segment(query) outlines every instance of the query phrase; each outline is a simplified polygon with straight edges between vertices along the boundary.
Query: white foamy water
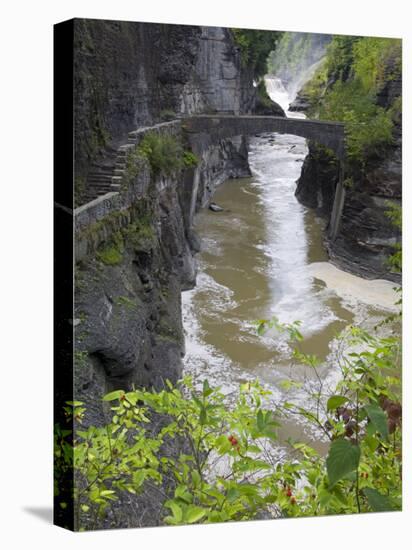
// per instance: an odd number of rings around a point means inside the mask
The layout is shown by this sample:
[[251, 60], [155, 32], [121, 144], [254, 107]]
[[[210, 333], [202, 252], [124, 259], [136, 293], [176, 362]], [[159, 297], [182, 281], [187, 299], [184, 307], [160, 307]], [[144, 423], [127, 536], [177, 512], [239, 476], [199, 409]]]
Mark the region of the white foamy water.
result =
[[399, 297], [396, 291], [400, 286], [388, 280], [377, 279], [373, 280], [366, 280], [352, 274], [345, 272], [328, 262], [316, 262], [308, 265], [308, 271], [316, 278], [325, 282], [328, 288], [344, 299], [359, 302], [393, 312], [399, 310], [395, 304]]

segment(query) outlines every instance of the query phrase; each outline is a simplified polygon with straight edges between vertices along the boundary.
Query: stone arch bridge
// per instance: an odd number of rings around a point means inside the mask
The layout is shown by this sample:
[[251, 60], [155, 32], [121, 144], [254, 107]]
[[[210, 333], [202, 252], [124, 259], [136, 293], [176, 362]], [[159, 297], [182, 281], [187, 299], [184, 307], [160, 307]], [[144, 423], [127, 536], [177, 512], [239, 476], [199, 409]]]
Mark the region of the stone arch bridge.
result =
[[334, 203], [329, 225], [329, 236], [332, 240], [336, 239], [345, 198], [345, 189], [343, 184], [344, 176], [345, 134], [345, 125], [340, 122], [270, 116], [244, 115], [214, 114], [216, 115], [198, 115], [182, 117], [181, 124], [195, 153], [200, 153], [211, 144], [223, 139], [241, 135], [250, 135], [269, 132], [297, 135], [317, 142], [334, 151], [339, 163], [339, 180], [335, 192]]
[[[242, 135], [251, 135], [268, 132], [297, 135], [317, 142], [333, 150], [339, 161], [340, 168], [339, 181], [335, 191], [334, 203], [329, 225], [329, 237], [334, 240], [338, 232], [345, 196], [344, 180], [345, 128], [344, 123], [270, 116], [221, 114], [182, 116], [175, 120], [158, 124], [154, 126], [141, 128], [128, 134], [128, 141], [119, 147], [110, 163], [97, 168], [89, 173], [88, 179], [86, 201], [74, 211], [78, 229], [100, 219], [113, 211], [126, 207], [126, 203], [131, 200], [133, 193], [121, 193], [121, 183], [125, 173], [128, 151], [136, 146], [147, 132], [171, 133], [173, 135], [179, 135], [183, 132], [195, 153], [200, 155], [211, 146], [224, 139]], [[193, 217], [200, 171], [196, 168], [192, 185], [192, 198], [189, 218]]]
[[196, 136], [206, 134], [217, 140], [223, 139], [239, 135], [248, 135], [267, 132], [296, 135], [316, 141], [333, 150], [339, 160], [343, 160], [345, 151], [344, 138], [344, 123], [337, 122], [270, 116], [240, 115], [217, 115], [199, 115], [182, 117], [182, 127], [188, 134], [191, 140], [196, 141]]

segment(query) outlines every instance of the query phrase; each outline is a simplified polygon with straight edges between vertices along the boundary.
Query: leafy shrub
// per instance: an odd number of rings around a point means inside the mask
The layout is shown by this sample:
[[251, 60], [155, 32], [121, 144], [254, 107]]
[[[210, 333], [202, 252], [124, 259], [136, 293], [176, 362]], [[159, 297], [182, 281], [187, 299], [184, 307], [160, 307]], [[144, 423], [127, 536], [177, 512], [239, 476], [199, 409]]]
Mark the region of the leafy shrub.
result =
[[[388, 201], [388, 208], [385, 213], [386, 215], [391, 221], [394, 227], [398, 229], [401, 233], [402, 227], [402, 210], [401, 205], [394, 202]], [[401, 243], [396, 243], [393, 248], [394, 248], [393, 254], [389, 257], [388, 261], [392, 271], [399, 273], [402, 271], [402, 247]]]
[[122, 182], [122, 187], [127, 188], [133, 181], [137, 176], [141, 170], [142, 166], [146, 161], [147, 164], [147, 159], [138, 148], [134, 148], [127, 152], [126, 161], [126, 167]]
[[[195, 389], [190, 378], [185, 378], [175, 387], [169, 383], [164, 391], [137, 390], [128, 392], [117, 390], [102, 398], [111, 405], [111, 419], [105, 427], [80, 429], [85, 410], [81, 402], [68, 403], [66, 410], [69, 423], [75, 417], [78, 427], [73, 441], [70, 430], [57, 429], [57, 451], [62, 470], [67, 467], [74, 452], [75, 487], [74, 498], [77, 529], [97, 527], [122, 493], [136, 494], [154, 486], [163, 497], [163, 522], [169, 524], [201, 523], [251, 519], [263, 514], [267, 517], [306, 516], [401, 509], [401, 432], [402, 410], [399, 401], [399, 340], [394, 337], [382, 338], [352, 326], [344, 337], [352, 349], [363, 349], [340, 357], [341, 380], [331, 392], [326, 392], [318, 371], [318, 360], [295, 349], [295, 359], [311, 367], [319, 384], [308, 396], [306, 408], [287, 401], [274, 408], [268, 401], [270, 393], [256, 382], [241, 384], [236, 400], [230, 404], [219, 388], [211, 388], [206, 379], [201, 390]], [[321, 456], [306, 443], [292, 443], [293, 459], [279, 459], [271, 442], [276, 440], [281, 418], [299, 415], [331, 442], [327, 456]], [[258, 330], [261, 334], [271, 325], [286, 333], [298, 344], [302, 338], [297, 324], [282, 325], [275, 321], [259, 321]], [[189, 450], [169, 457], [161, 451], [166, 442], [184, 440]], [[166, 419], [157, 433], [149, 431], [153, 414], [159, 414]]]
[[328, 94], [320, 108], [319, 117], [328, 120], [337, 120], [345, 122], [347, 154], [349, 161], [363, 161], [367, 158], [378, 154], [393, 141], [392, 132], [393, 125], [391, 113], [376, 105], [363, 90], [362, 84], [357, 80], [344, 82], [338, 81]]
[[303, 93], [311, 104], [310, 115], [323, 119], [344, 121], [347, 132], [347, 148], [349, 167], [364, 166], [369, 158], [384, 154], [393, 141], [393, 132], [394, 124], [400, 121], [401, 103], [400, 98], [396, 98], [391, 106], [384, 108], [378, 105], [377, 96], [387, 81], [401, 77], [401, 41], [393, 39], [342, 36], [334, 36], [327, 49], [326, 61], [310, 81], [304, 86]]
[[122, 262], [124, 249], [124, 243], [122, 235], [120, 232], [117, 232], [112, 235], [110, 243], [105, 245], [97, 251], [96, 255], [98, 259], [106, 265], [114, 266], [119, 264]]
[[183, 162], [184, 166], [188, 168], [197, 166], [199, 161], [197, 157], [193, 152], [189, 151], [184, 151], [183, 154]]
[[160, 134], [153, 132], [148, 132], [141, 141], [138, 147], [139, 153], [147, 158], [149, 162], [154, 175], [158, 175], [162, 174], [168, 176], [185, 167], [193, 165], [196, 158], [194, 154], [189, 151], [184, 151], [182, 144], [173, 136]]

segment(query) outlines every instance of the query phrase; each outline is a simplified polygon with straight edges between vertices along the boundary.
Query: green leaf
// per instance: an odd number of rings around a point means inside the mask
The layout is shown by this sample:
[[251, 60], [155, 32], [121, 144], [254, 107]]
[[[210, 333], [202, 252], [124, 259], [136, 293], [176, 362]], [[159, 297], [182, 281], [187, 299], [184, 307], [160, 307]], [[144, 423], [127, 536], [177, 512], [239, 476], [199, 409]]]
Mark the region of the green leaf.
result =
[[261, 320], [257, 322], [257, 333], [259, 336], [263, 335], [266, 329], [267, 321], [265, 320]]
[[233, 502], [235, 500], [239, 497], [240, 493], [236, 487], [231, 487], [227, 492], [227, 496], [226, 494], [227, 499], [229, 502]]
[[328, 411], [337, 409], [337, 408], [341, 406], [348, 401], [348, 398], [344, 396], [338, 395], [333, 395], [328, 399], [327, 404], [327, 409]]
[[371, 488], [364, 488], [363, 491], [366, 497], [371, 508], [375, 512], [390, 511], [394, 509], [390, 502], [389, 498], [381, 493], [375, 489]]
[[190, 524], [197, 522], [205, 515], [206, 511], [206, 510], [196, 506], [189, 506], [187, 510], [186, 517], [186, 521]]
[[118, 391], [114, 391], [107, 394], [103, 397], [103, 401], [112, 401], [118, 399], [119, 399], [126, 393], [122, 390], [116, 390]]
[[226, 435], [222, 435], [217, 438], [215, 443], [215, 447], [218, 453], [222, 455], [223, 454], [227, 453], [231, 448], [231, 444]]
[[261, 409], [259, 409], [257, 413], [257, 426], [259, 430], [263, 431], [265, 427], [265, 423], [263, 413]]
[[371, 404], [364, 407], [370, 420], [376, 431], [380, 433], [384, 439], [387, 439], [389, 434], [388, 431], [388, 423], [386, 414], [380, 406], [376, 404]]
[[192, 496], [188, 491], [186, 486], [184, 485], [179, 485], [175, 490], [175, 498], [178, 498], [189, 504], [192, 502]]
[[113, 490], [104, 490], [100, 491], [100, 493], [101, 496], [105, 496], [107, 497], [115, 493], [115, 491]]
[[206, 378], [203, 382], [203, 395], [204, 397], [208, 397], [209, 395], [213, 393], [213, 389], [210, 388], [209, 384], [207, 379]]
[[331, 487], [346, 475], [355, 470], [356, 470], [359, 464], [360, 456], [360, 448], [356, 445], [351, 444], [350, 442], [344, 439], [337, 439], [331, 444], [326, 462], [328, 476]]
[[174, 520], [179, 524], [182, 520], [183, 516], [182, 510], [178, 504], [174, 501], [170, 500], [165, 503], [166, 507], [170, 508], [173, 514]]

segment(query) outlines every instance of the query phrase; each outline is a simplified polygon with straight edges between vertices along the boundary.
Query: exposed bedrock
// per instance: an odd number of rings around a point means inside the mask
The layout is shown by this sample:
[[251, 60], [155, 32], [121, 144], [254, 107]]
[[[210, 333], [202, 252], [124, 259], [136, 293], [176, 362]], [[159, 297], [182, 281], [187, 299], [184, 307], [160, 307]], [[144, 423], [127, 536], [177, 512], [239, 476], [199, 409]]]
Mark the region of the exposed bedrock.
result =
[[[344, 269], [367, 278], [383, 278], [399, 282], [400, 275], [392, 272], [388, 260], [389, 256], [394, 253], [394, 247], [401, 239], [400, 231], [394, 227], [387, 214], [390, 202], [401, 203], [401, 171], [402, 167], [400, 139], [397, 139], [384, 158], [377, 158], [369, 162], [365, 175], [353, 179], [353, 184], [347, 188], [344, 205], [336, 239], [331, 241], [325, 233], [326, 246], [331, 260]], [[333, 157], [313, 143], [309, 143], [309, 153], [304, 162], [301, 175], [297, 183], [296, 195], [299, 201], [315, 210], [329, 222], [331, 216], [336, 187], [338, 180], [338, 166]]]
[[[336, 238], [332, 240], [325, 235], [327, 249], [330, 257], [333, 262], [344, 269], [367, 278], [383, 278], [399, 282], [401, 278], [399, 274], [392, 271], [388, 260], [395, 250], [394, 246], [401, 242], [401, 233], [393, 224], [387, 215], [390, 203], [400, 204], [402, 199], [402, 123], [400, 114], [394, 119], [393, 142], [385, 147], [380, 154], [366, 158], [363, 170], [354, 170], [345, 176], [350, 176], [350, 185], [346, 186], [344, 204]], [[297, 183], [296, 196], [302, 203], [315, 209], [329, 221], [332, 210], [334, 194], [338, 179], [338, 166], [333, 157], [314, 143], [309, 142], [309, 153], [303, 165], [301, 175]], [[392, 107], [396, 98], [400, 98], [402, 93], [402, 78], [388, 78], [377, 96], [376, 103], [387, 110]], [[308, 105], [304, 91], [296, 97], [295, 104], [305, 111]], [[392, 69], [390, 62], [386, 69], [390, 74]]]
[[[136, 177], [114, 197], [99, 198], [89, 217], [85, 212], [78, 218], [75, 313], [74, 318], [76, 342], [75, 381], [76, 398], [87, 403], [87, 423], [100, 424], [105, 418], [100, 396], [114, 388], [129, 388], [133, 385], [162, 387], [166, 378], [175, 381], [181, 376], [184, 344], [181, 310], [181, 292], [195, 285], [196, 271], [195, 253], [199, 250], [199, 242], [192, 228], [194, 212], [208, 204], [217, 186], [229, 177], [249, 176], [246, 139], [240, 136], [214, 141], [205, 136], [206, 141], [196, 152], [199, 165], [167, 177], [153, 175], [147, 166], [140, 166]], [[257, 95], [250, 72], [241, 65], [239, 52], [228, 29], [167, 25], [78, 20], [76, 30], [77, 57], [75, 66], [77, 103], [76, 176], [85, 178], [91, 166], [104, 160], [108, 150], [122, 142], [128, 131], [154, 124], [166, 113], [236, 113], [253, 112], [257, 104]]]
[[[214, 27], [75, 19], [75, 127], [76, 131], [75, 154], [76, 175], [79, 187], [84, 184], [93, 163], [102, 163], [110, 150], [118, 146], [127, 136], [128, 132], [169, 118], [176, 114], [227, 112], [238, 114], [255, 112], [260, 104], [251, 69], [241, 63], [240, 53], [229, 29]], [[268, 109], [273, 108], [271, 114], [284, 115], [282, 109], [269, 99]]]

